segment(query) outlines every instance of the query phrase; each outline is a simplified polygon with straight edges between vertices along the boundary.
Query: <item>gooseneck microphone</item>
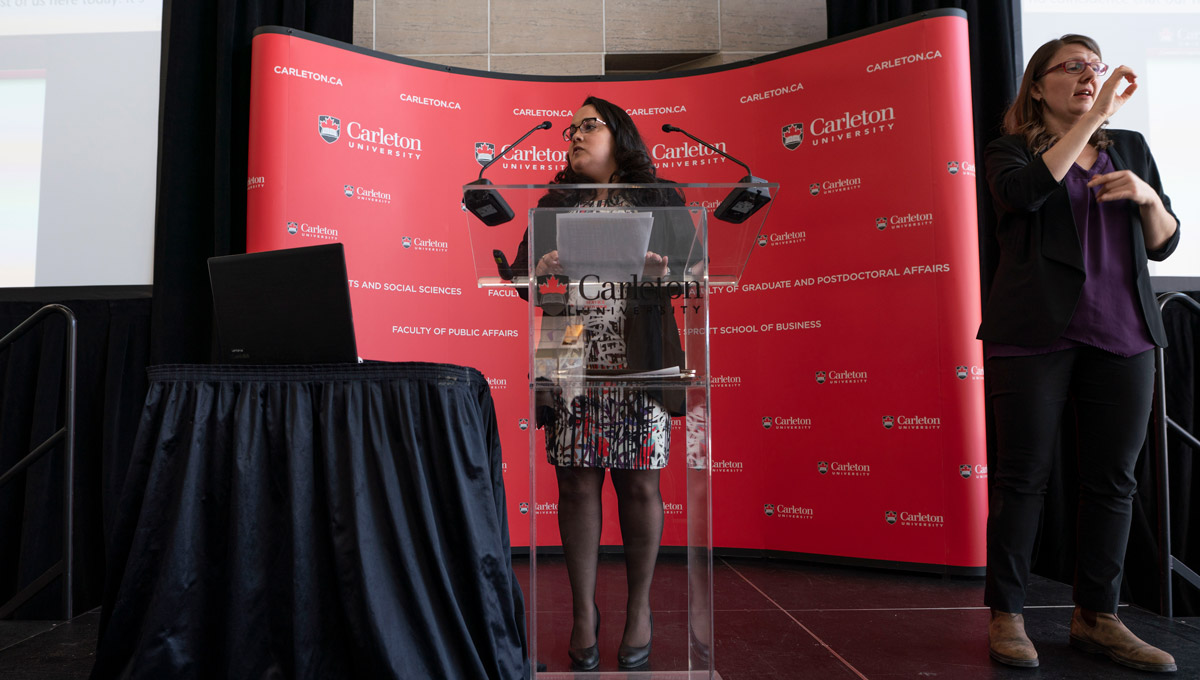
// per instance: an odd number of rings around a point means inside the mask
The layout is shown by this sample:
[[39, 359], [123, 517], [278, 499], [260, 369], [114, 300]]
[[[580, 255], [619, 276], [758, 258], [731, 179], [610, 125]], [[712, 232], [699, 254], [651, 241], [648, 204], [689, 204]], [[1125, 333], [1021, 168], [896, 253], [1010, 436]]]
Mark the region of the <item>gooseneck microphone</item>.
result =
[[477, 184], [483, 178], [483, 174], [490, 165], [501, 159], [507, 153], [518, 145], [534, 132], [540, 129], [551, 129], [553, 124], [549, 121], [544, 121], [531, 129], [516, 141], [504, 149], [501, 153], [496, 155], [493, 159], [482, 166], [479, 175], [479, 179], [471, 184]]
[[[514, 215], [512, 209], [496, 190], [464, 190], [463, 203], [465, 207], [485, 224], [489, 226], [496, 226], [510, 221]], [[467, 186], [483, 186], [492, 185], [491, 181], [483, 178], [484, 171], [523, 141], [535, 131], [543, 129], [550, 129], [553, 124], [549, 121], [544, 121], [528, 131], [515, 142], [510, 145], [481, 167], [478, 179]]]
[[[740, 224], [764, 206], [771, 200], [768, 188], [764, 187], [740, 187], [733, 190], [713, 212], [713, 216], [723, 221]], [[669, 124], [663, 124], [662, 129], [665, 133], [679, 132], [691, 139], [740, 165], [746, 169], [747, 174], [738, 183], [765, 184], [766, 180], [753, 176], [749, 166], [718, 147], [698, 138], [679, 127]]]
[[[752, 177], [751, 169], [747, 164], [727, 153], [718, 147], [698, 138], [681, 128], [668, 124], [664, 124], [661, 129], [665, 132], [679, 132], [702, 145], [737, 163], [746, 169], [748, 175]], [[764, 181], [760, 180], [746, 179], [742, 182], [757, 181]]]

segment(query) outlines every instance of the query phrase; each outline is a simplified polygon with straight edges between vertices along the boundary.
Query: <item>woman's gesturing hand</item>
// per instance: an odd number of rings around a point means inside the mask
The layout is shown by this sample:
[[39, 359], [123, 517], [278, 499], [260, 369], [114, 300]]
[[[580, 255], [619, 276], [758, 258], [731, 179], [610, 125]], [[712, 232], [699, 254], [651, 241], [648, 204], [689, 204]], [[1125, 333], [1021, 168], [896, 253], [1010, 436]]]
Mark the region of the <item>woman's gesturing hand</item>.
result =
[[1121, 170], [1094, 176], [1088, 183], [1088, 188], [1096, 188], [1096, 201], [1104, 202], [1128, 199], [1140, 206], [1151, 206], [1160, 201], [1158, 194], [1144, 181], [1130, 170]]
[[1088, 183], [1088, 188], [1096, 188], [1096, 202], [1108, 202], [1128, 199], [1138, 206], [1141, 217], [1143, 236], [1147, 250], [1157, 250], [1163, 247], [1175, 233], [1178, 223], [1175, 217], [1167, 210], [1158, 193], [1135, 173], [1129, 170], [1121, 170], [1095, 176]]
[[[1116, 113], [1131, 97], [1138, 87], [1136, 82], [1137, 76], [1129, 66], [1121, 65], [1115, 69], [1101, 88], [1097, 96], [1092, 110], [1100, 114], [1107, 119]], [[1123, 80], [1128, 81], [1129, 85], [1122, 92], [1118, 92]]]

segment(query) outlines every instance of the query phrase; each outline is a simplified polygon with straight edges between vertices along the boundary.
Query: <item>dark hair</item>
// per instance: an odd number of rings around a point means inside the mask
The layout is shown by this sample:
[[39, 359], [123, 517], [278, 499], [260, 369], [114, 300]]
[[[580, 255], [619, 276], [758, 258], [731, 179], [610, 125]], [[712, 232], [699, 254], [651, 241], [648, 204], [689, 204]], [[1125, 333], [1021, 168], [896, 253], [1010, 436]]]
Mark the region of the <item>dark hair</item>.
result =
[[[1016, 97], [1004, 115], [1003, 128], [1005, 133], [1023, 135], [1028, 148], [1035, 153], [1042, 153], [1056, 142], [1059, 136], [1045, 127], [1043, 102], [1033, 98], [1031, 90], [1034, 84], [1050, 65], [1049, 62], [1062, 47], [1071, 44], [1079, 45], [1100, 56], [1101, 52], [1097, 42], [1089, 37], [1077, 34], [1068, 34], [1045, 43], [1036, 50], [1029, 60]], [[1105, 149], [1111, 142], [1102, 126], [1092, 136], [1089, 143], [1100, 149]]]
[[[617, 170], [608, 180], [609, 183], [654, 183], [664, 181], [657, 177], [656, 170], [650, 153], [631, 117], [620, 107], [606, 100], [589, 95], [579, 107], [590, 106], [595, 108], [600, 119], [604, 121], [613, 136], [613, 155]], [[538, 202], [542, 207], [572, 206], [594, 198], [594, 192], [552, 190]], [[649, 205], [661, 202], [663, 198], [661, 191], [627, 191], [621, 192], [622, 198], [633, 205]], [[552, 180], [551, 184], [584, 184], [595, 183], [594, 179], [576, 172], [571, 168], [569, 158], [566, 165]]]

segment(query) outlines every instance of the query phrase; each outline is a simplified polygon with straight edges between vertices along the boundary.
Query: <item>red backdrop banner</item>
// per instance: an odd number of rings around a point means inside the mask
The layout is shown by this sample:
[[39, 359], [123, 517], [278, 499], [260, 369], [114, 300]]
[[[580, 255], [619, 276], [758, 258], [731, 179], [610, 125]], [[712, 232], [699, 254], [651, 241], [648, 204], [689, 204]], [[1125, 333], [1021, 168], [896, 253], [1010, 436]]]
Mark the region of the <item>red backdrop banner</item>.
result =
[[[459, 71], [384, 55], [285, 30], [261, 32], [254, 38], [248, 181], [248, 249], [258, 251], [338, 241], [346, 248], [359, 351], [365, 359], [449, 362], [473, 366], [489, 377], [502, 435], [513, 545], [529, 545], [528, 513], [554, 514], [554, 472], [542, 459], [535, 462], [540, 501], [530, 506], [526, 308], [512, 291], [476, 288], [461, 186], [479, 175], [479, 153], [496, 152], [544, 119], [556, 129], [536, 133], [487, 171], [496, 184], [545, 183], [564, 165], [566, 145], [557, 134], [586, 96], [594, 94], [628, 108], [665, 178], [686, 182], [734, 182], [744, 170], [661, 126], [669, 122], [723, 147], [781, 188], [739, 285], [711, 291], [714, 545], [967, 568], [983, 566], [986, 493], [981, 346], [973, 337], [980, 321], [975, 186], [966, 19], [943, 14], [721, 70], [645, 79], [543, 78]], [[671, 465], [663, 476], [667, 546], [685, 543], [682, 436], [675, 436]], [[611, 488], [607, 488], [604, 544], [620, 543]], [[553, 521], [539, 523], [538, 544], [554, 544]]]

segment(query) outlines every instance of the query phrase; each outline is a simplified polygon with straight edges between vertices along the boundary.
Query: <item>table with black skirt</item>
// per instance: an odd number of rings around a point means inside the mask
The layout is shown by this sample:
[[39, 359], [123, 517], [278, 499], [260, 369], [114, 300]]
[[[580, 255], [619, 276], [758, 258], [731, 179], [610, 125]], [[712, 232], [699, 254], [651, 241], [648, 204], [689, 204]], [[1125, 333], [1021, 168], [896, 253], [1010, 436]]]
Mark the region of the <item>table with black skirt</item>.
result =
[[492, 398], [485, 378], [475, 369], [423, 362], [304, 366], [160, 366], [149, 369], [150, 386], [112, 534], [94, 678], [513, 678], [529, 676], [523, 596], [512, 569], [499, 439]]

